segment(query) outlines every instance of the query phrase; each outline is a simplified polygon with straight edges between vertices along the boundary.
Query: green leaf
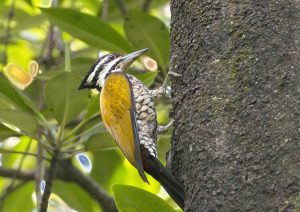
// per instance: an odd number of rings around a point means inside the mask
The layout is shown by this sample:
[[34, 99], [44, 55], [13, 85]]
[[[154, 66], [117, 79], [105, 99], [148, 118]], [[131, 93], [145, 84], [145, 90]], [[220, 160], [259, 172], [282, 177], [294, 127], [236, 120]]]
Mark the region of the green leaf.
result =
[[[17, 144], [11, 143], [10, 144], [11, 140], [6, 140], [3, 144], [3, 149], [1, 150], [2, 156], [2, 163], [3, 167], [13, 167], [21, 161], [24, 156], [23, 154], [13, 154], [7, 153], [4, 149], [12, 150], [18, 152], [28, 152], [35, 154], [37, 150], [37, 146], [35, 142], [32, 142], [32, 138], [25, 136], [18, 136], [20, 137], [16, 138]], [[28, 155], [23, 159], [23, 162], [22, 169], [27, 170], [25, 169], [31, 170], [35, 168], [36, 164], [36, 158]], [[30, 148], [28, 149], [27, 149], [29, 144], [30, 144]]]
[[170, 140], [171, 134], [169, 131], [168, 134], [166, 134], [159, 136], [157, 142], [157, 146], [160, 148], [157, 148], [158, 152], [158, 156], [160, 161], [164, 164], [166, 164], [166, 154], [167, 156], [169, 149], [170, 151]]
[[25, 0], [26, 3], [32, 7], [33, 7], [33, 5], [32, 0]]
[[12, 192], [10, 192], [8, 196], [5, 198], [1, 209], [3, 210], [1, 211], [20, 211], [20, 208], [22, 208], [21, 210], [25, 212], [29, 212], [33, 210], [34, 206], [32, 200], [31, 202], [31, 197], [34, 190], [34, 182], [29, 182], [22, 186], [21, 186]]
[[141, 212], [139, 211], [148, 212], [162, 212], [160, 211], [169, 212], [174, 212], [175, 210], [162, 199], [159, 197], [153, 194], [142, 189], [126, 185], [113, 185], [112, 189], [114, 194], [116, 203], [118, 208], [120, 212]]
[[[71, 60], [72, 68], [72, 73], [77, 76], [83, 79], [83, 78], [88, 72], [90, 68], [95, 61], [96, 60], [94, 60], [90, 58], [75, 58]], [[46, 71], [41, 74], [38, 75], [37, 78], [43, 80], [49, 80], [58, 75], [64, 72], [64, 66], [60, 66], [60, 67]]]
[[40, 27], [40, 26], [46, 19], [44, 15], [40, 14], [39, 15], [31, 16], [27, 18], [22, 19], [18, 21], [16, 26], [13, 28], [11, 30], [12, 33], [16, 33], [22, 30], [34, 27]]
[[7, 138], [11, 136], [13, 136], [17, 134], [16, 132], [10, 129], [9, 128], [2, 125], [0, 125], [0, 142], [4, 140], [3, 139]]
[[81, 81], [80, 79], [69, 72], [63, 72], [63, 73], [51, 79], [46, 85], [45, 91], [46, 101], [48, 105], [49, 109], [60, 124], [65, 125], [77, 116], [88, 104], [89, 92], [88, 90], [78, 91], [77, 89]]
[[106, 150], [116, 148], [116, 144], [112, 137], [106, 132], [107, 133], [103, 133], [97, 134], [95, 135], [90, 137], [86, 143], [85, 141], [85, 147], [87, 151], [88, 151]]
[[86, 116], [85, 118], [89, 118], [97, 114], [98, 114], [100, 120], [100, 113], [99, 98], [99, 94], [97, 93], [92, 92], [91, 95], [90, 101], [88, 106]]
[[[13, 20], [18, 22], [19, 20], [23, 20], [30, 17], [30, 14], [29, 14], [25, 11], [21, 9], [15, 8], [14, 9], [14, 13]], [[1, 7], [0, 8], [0, 13], [1, 21], [6, 20], [9, 12], [11, 9], [11, 7], [9, 6], [3, 6]], [[0, 1], [3, 2], [5, 1]]]
[[107, 190], [111, 190], [111, 184], [112, 186], [111, 180], [114, 174], [123, 174], [121, 173], [120, 173], [118, 167], [123, 163], [123, 159], [121, 155], [115, 150], [110, 150], [112, 151], [101, 151], [93, 152], [94, 157], [93, 158], [93, 168], [91, 173], [91, 177], [94, 179], [102, 186]]
[[169, 59], [169, 30], [161, 20], [155, 17], [149, 15], [149, 14], [134, 10], [134, 11], [129, 12], [127, 18], [125, 19], [124, 26], [125, 33], [128, 39], [133, 45], [135, 49], [150, 48], [148, 55], [157, 61], [161, 68], [165, 71], [167, 67]]
[[19, 95], [17, 91], [15, 89], [10, 83], [8, 80], [3, 77], [0, 77], [0, 96], [2, 95], [5, 99], [11, 103], [16, 107], [22, 110], [28, 110], [28, 108], [25, 104], [23, 100]]
[[72, 72], [83, 79], [83, 77], [87, 74], [89, 70], [96, 61], [99, 58], [92, 59], [94, 58], [86, 58], [78, 57], [80, 58], [76, 58], [72, 59]]
[[3, 123], [11, 125], [20, 129], [25, 132], [30, 134], [34, 134], [37, 130], [38, 129], [38, 125], [35, 119], [31, 114], [24, 112], [20, 111], [6, 110], [0, 110], [0, 122]]
[[85, 42], [94, 47], [109, 51], [126, 51], [126, 52], [131, 50], [131, 48], [126, 40], [116, 31], [111, 27], [103, 22], [97, 17], [82, 13], [75, 10], [59, 8], [55, 8], [47, 9], [43, 8], [42, 11], [49, 19], [53, 23], [59, 26], [63, 30], [67, 32], [73, 36], [80, 39]]
[[60, 181], [54, 181], [53, 189], [53, 193], [57, 194], [69, 207], [76, 210], [76, 211], [85, 212], [100, 211], [98, 204], [95, 204], [95, 200], [89, 196], [90, 195], [86, 192], [76, 184], [72, 183], [68, 183]]
[[155, 72], [149, 72], [151, 71], [144, 73], [138, 73], [130, 71], [128, 73], [132, 74], [133, 75], [139, 79], [139, 80], [143, 82], [143, 84], [147, 86], [148, 87], [150, 87], [153, 83], [154, 82], [156, 77], [158, 73], [157, 71]]
[[[158, 193], [161, 187], [159, 183], [151, 176], [147, 174], [146, 175], [148, 179], [149, 183], [149, 184], [145, 183], [141, 178], [136, 168], [125, 158], [123, 153], [119, 150], [118, 151], [123, 159], [123, 163], [119, 164], [119, 166], [114, 174], [111, 179], [111, 184], [124, 184], [134, 186], [150, 192], [156, 194]], [[101, 152], [105, 152], [107, 151], [103, 151]]]
[[[109, 3], [109, 7], [107, 16], [107, 20], [110, 21], [116, 22], [122, 20], [122, 18], [123, 16], [117, 1], [110, 1]], [[137, 10], [141, 9], [141, 0], [128, 0], [124, 1], [125, 4], [127, 9], [130, 10]], [[162, 6], [167, 4], [170, 1], [166, 0], [152, 0], [150, 5], [150, 9], [154, 9], [159, 8], [157, 9], [161, 10]]]

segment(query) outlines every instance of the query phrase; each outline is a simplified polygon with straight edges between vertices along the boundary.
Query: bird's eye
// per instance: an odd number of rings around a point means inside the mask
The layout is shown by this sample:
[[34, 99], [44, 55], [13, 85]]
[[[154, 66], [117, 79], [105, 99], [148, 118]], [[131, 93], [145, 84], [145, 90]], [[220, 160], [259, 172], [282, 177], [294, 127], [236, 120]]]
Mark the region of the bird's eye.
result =
[[115, 56], [111, 54], [111, 55], [108, 56], [108, 59], [112, 60], [115, 59]]

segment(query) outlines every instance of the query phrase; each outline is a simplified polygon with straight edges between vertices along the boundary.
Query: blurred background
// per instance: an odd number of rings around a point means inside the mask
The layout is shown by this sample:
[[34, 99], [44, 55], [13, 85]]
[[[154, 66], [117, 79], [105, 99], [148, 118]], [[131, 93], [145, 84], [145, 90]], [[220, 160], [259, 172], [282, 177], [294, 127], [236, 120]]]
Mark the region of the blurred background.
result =
[[[112, 191], [112, 184], [122, 184], [141, 188], [162, 198], [165, 203], [147, 201], [155, 208], [167, 203], [170, 211], [178, 209], [174, 203], [156, 181], [149, 176], [150, 186], [141, 180], [136, 169], [131, 166], [116, 147], [112, 138], [106, 131], [101, 121], [99, 106], [99, 93], [95, 91], [77, 91], [80, 82], [99, 55], [111, 52], [127, 53], [144, 48], [150, 48], [146, 55], [142, 57], [130, 68], [129, 72], [137, 77], [151, 89], [161, 85], [168, 71], [169, 57], [169, 41], [170, 15], [169, 2], [165, 0], [42, 0], [1, 0], [0, 5], [0, 147], [0, 211], [37, 211], [42, 201], [42, 194], [52, 187], [45, 182], [49, 169], [54, 172], [52, 190], [50, 198], [49, 211], [105, 211], [93, 193], [88, 187], [95, 182], [109, 197], [117, 199], [117, 206], [122, 207], [123, 202], [122, 192], [137, 198], [143, 198], [143, 194], [126, 191], [130, 187], [119, 187]], [[157, 103], [158, 123], [163, 124], [168, 123], [171, 109], [170, 99], [162, 99]], [[158, 138], [158, 151], [160, 160], [165, 163], [166, 154], [169, 148], [171, 130]], [[50, 165], [56, 159], [56, 167]], [[148, 204], [146, 199], [141, 199], [142, 203]], [[67, 164], [64, 171], [62, 161]], [[74, 180], [73, 176], [82, 177]], [[75, 168], [70, 172], [69, 167]]]

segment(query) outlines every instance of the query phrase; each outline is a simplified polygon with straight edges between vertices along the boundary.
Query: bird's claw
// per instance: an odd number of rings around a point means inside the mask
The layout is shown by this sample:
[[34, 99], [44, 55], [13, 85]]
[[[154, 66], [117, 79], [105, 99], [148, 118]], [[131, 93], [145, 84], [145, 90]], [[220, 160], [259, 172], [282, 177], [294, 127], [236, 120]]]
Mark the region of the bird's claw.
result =
[[169, 75], [176, 77], [180, 77], [184, 76], [180, 74], [172, 71], [167, 72], [169, 73]]

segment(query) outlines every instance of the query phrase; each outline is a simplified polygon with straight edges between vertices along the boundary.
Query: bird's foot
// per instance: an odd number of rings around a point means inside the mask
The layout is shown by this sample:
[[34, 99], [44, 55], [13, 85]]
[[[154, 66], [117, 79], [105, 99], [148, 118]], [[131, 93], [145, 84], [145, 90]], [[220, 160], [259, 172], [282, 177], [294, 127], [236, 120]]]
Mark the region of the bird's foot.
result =
[[167, 125], [161, 126], [163, 125], [158, 125], [157, 129], [157, 133], [160, 134], [166, 133], [172, 125], [173, 125], [174, 121], [172, 118], [171, 120]]

